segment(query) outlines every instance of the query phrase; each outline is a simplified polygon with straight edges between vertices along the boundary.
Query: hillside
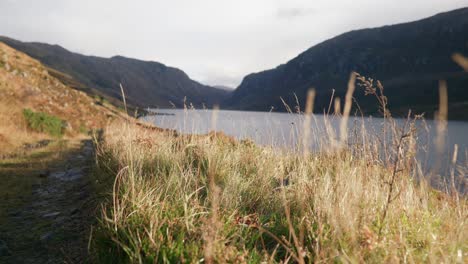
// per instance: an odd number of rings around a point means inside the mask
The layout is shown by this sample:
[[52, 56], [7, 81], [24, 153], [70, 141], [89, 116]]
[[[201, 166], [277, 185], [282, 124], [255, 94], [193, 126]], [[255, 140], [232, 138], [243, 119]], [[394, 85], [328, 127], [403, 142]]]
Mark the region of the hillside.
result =
[[127, 99], [130, 103], [142, 107], [162, 107], [183, 106], [185, 96], [187, 104], [192, 103], [197, 107], [210, 107], [215, 104], [219, 104], [228, 95], [227, 91], [203, 85], [189, 78], [187, 74], [177, 68], [173, 68], [157, 62], [145, 61], [118, 56], [110, 58], [104, 58], [92, 56], [86, 56], [71, 52], [59, 46], [40, 43], [27, 43], [4, 37], [0, 37], [1, 41], [14, 48], [19, 50], [40, 61], [47, 66], [70, 76], [75, 80], [89, 88], [94, 88], [105, 94], [115, 98], [121, 98], [121, 94], [119, 84], [122, 83], [126, 92]]
[[66, 122], [66, 134], [75, 135], [93, 129], [103, 128], [109, 120], [121, 115], [116, 108], [108, 104], [104, 104], [80, 91], [70, 88], [51, 75], [44, 65], [24, 54], [0, 42], [0, 140], [1, 154], [22, 146], [24, 144], [42, 139], [47, 136], [26, 129], [27, 125], [23, 115], [23, 109], [29, 109], [57, 117]]
[[[335, 95], [343, 98], [350, 72], [355, 71], [365, 76], [381, 80], [385, 87], [385, 92], [389, 99], [389, 105], [393, 112], [402, 115], [410, 108], [418, 112], [427, 112], [426, 116], [432, 118], [438, 99], [438, 79], [448, 80], [450, 109], [450, 119], [468, 119], [468, 75], [450, 59], [454, 52], [468, 54], [468, 7], [441, 14], [415, 22], [349, 32], [314, 46], [288, 62], [273, 69], [248, 75], [225, 103], [230, 108], [235, 109], [269, 111], [272, 105], [277, 111], [285, 109], [279, 97], [283, 97], [290, 105], [295, 105], [294, 92], [299, 98], [300, 105], [304, 105], [304, 96], [309, 88], [313, 87], [317, 89], [316, 112], [321, 112], [328, 107], [333, 89], [337, 89]], [[376, 114], [377, 108], [374, 98], [364, 97], [364, 90], [357, 90], [354, 95], [366, 114]]]

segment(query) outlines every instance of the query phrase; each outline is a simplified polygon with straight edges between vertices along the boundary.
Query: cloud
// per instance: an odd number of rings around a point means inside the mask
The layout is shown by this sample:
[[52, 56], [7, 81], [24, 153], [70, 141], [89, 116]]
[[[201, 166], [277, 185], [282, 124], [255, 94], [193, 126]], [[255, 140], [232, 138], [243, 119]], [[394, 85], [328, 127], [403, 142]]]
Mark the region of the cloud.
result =
[[316, 10], [312, 8], [301, 8], [296, 7], [292, 8], [282, 8], [278, 9], [276, 13], [276, 17], [280, 19], [295, 19], [301, 17], [308, 16], [312, 14], [316, 13]]
[[243, 76], [274, 67], [291, 59], [301, 52], [320, 42], [350, 30], [405, 22], [422, 18], [459, 7], [466, 7], [467, 0], [400, 0], [386, 1], [364, 0], [237, 0], [205, 0], [201, 1], [185, 0], [98, 0], [43, 0], [39, 1], [27, 0], [0, 0], [0, 34], [26, 41], [35, 41], [58, 44], [70, 50], [90, 55], [109, 57], [118, 54], [139, 59], [156, 61], [184, 70], [192, 79], [208, 84], [220, 84], [236, 87], [242, 80]]
[[208, 71], [204, 73], [204, 76], [208, 76], [207, 78], [203, 78], [203, 77], [200, 78], [201, 82], [208, 85], [219, 86], [226, 86], [232, 88], [234, 88], [238, 86], [243, 78], [243, 74], [236, 75], [230, 74], [227, 72], [218, 72]]

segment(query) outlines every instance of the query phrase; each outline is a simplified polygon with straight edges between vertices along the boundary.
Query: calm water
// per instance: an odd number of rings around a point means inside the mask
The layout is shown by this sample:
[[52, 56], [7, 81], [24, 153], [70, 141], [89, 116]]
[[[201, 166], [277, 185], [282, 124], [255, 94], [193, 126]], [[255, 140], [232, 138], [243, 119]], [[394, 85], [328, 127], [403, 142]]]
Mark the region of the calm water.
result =
[[[270, 145], [293, 150], [302, 142], [298, 142], [304, 130], [303, 116], [295, 114], [266, 112], [225, 111], [221, 110], [213, 114], [213, 110], [162, 110], [158, 109], [157, 113], [166, 115], [147, 116], [143, 119], [163, 128], [175, 129], [180, 132], [187, 133], [203, 134], [213, 130], [220, 131], [240, 139], [248, 138], [261, 145]], [[434, 140], [436, 136], [436, 123], [432, 120], [418, 122], [416, 126], [418, 138], [419, 153], [418, 158], [425, 169], [429, 169], [437, 160], [445, 164], [444, 168], [448, 169], [447, 165], [453, 154], [454, 144], [458, 144], [458, 166], [467, 167], [468, 143], [468, 122], [450, 121], [445, 137], [445, 150], [442, 156], [436, 156]], [[383, 118], [363, 118], [350, 118], [348, 125], [350, 140], [354, 137], [362, 136], [363, 131], [382, 137]], [[310, 148], [314, 150], [328, 147], [323, 145], [321, 138], [327, 136], [324, 116], [316, 115], [311, 119], [310, 132]], [[329, 120], [330, 126], [338, 135], [340, 119], [335, 117]], [[405, 120], [397, 120], [398, 124], [402, 126]]]

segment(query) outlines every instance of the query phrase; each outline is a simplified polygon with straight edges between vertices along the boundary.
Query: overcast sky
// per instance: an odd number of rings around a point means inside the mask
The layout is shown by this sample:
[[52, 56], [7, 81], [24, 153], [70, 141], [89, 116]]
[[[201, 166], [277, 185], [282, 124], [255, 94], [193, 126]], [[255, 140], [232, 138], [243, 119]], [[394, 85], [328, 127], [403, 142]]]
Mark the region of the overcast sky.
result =
[[308, 48], [325, 40], [350, 30], [411, 21], [458, 8], [468, 6], [468, 0], [282, 0], [100, 0], [0, 0], [0, 34], [25, 41], [37, 41], [60, 45], [70, 50], [89, 55], [110, 57], [116, 54], [145, 60], [153, 60], [182, 69], [189, 74], [191, 78], [206, 84], [215, 85], [237, 86], [246, 74], [272, 68], [289, 60]]

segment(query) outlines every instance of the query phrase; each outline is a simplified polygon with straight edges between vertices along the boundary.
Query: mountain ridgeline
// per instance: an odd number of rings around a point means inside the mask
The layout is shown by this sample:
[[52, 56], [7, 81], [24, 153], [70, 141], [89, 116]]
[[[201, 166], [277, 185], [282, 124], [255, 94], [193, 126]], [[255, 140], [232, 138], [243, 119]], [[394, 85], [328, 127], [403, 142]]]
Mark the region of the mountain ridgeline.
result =
[[72, 78], [83, 86], [94, 89], [105, 95], [115, 98], [121, 98], [120, 82], [125, 90], [127, 101], [136, 106], [145, 107], [155, 107], [166, 108], [175, 106], [183, 107], [184, 101], [187, 105], [191, 103], [196, 107], [211, 107], [216, 104], [220, 104], [225, 99], [229, 92], [222, 89], [206, 86], [191, 79], [183, 71], [157, 62], [145, 61], [118, 56], [110, 58], [104, 58], [92, 56], [86, 56], [71, 52], [59, 46], [33, 42], [27, 43], [4, 37], [0, 37], [0, 41], [40, 61], [47, 66]]
[[[414, 22], [369, 29], [352, 31], [323, 42], [312, 47], [288, 62], [275, 68], [246, 76], [239, 87], [233, 91], [228, 88], [219, 86], [212, 87], [201, 84], [191, 79], [182, 71], [157, 62], [145, 61], [118, 56], [107, 58], [83, 55], [71, 52], [59, 46], [32, 42], [23, 42], [0, 36], [0, 41], [38, 60], [50, 68], [50, 73], [62, 80], [69, 86], [103, 96], [117, 105], [121, 104], [121, 96], [120, 83], [124, 86], [128, 103], [134, 106], [167, 108], [191, 103], [197, 108], [218, 105], [225, 109], [267, 111], [286, 111], [283, 100], [289, 105], [304, 107], [305, 96], [309, 88], [316, 88], [315, 113], [322, 113], [328, 109], [332, 95], [343, 98], [345, 94], [350, 73], [355, 72], [382, 82], [385, 88], [384, 92], [389, 100], [389, 107], [394, 115], [403, 116], [411, 109], [415, 113], [426, 113], [425, 117], [432, 118], [438, 106], [438, 88], [440, 80], [446, 80], [448, 85], [449, 105], [449, 118], [468, 120], [468, 73], [463, 71], [450, 57], [457, 52], [468, 56], [468, 8], [463, 8]], [[379, 107], [373, 96], [365, 96], [363, 89], [358, 86], [354, 96], [363, 115], [378, 115]]]
[[[371, 78], [381, 80], [385, 88], [384, 92], [389, 99], [389, 107], [395, 115], [404, 115], [410, 109], [419, 113], [425, 112], [427, 117], [431, 118], [438, 105], [438, 80], [447, 80], [449, 97], [449, 119], [468, 119], [468, 74], [452, 61], [451, 56], [456, 52], [468, 55], [468, 7], [441, 14], [415, 22], [349, 32], [314, 46], [290, 61], [273, 69], [248, 75], [226, 101], [224, 105], [232, 109], [269, 111], [273, 106], [277, 111], [285, 110], [281, 97], [291, 106], [297, 105], [295, 94], [298, 98], [299, 104], [304, 107], [304, 98], [309, 88], [315, 88], [317, 93], [314, 110], [322, 114], [328, 108], [333, 89], [336, 89], [335, 96], [344, 98], [350, 73], [354, 71]], [[376, 114], [379, 108], [374, 97], [364, 95], [364, 91], [358, 87], [354, 95], [364, 114]]]

